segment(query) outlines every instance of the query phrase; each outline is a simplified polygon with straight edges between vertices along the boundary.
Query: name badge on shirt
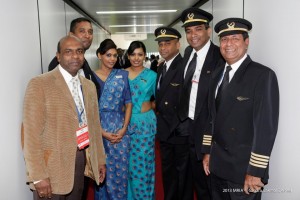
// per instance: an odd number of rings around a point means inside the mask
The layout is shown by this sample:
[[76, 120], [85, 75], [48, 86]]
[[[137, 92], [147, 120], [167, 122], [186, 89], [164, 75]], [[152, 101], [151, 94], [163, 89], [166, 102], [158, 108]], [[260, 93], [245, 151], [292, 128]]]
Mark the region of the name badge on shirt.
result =
[[88, 129], [87, 125], [83, 125], [85, 126], [78, 128], [77, 132], [76, 130], [77, 141], [78, 147], [80, 150], [85, 148], [85, 147], [89, 145], [89, 136]]
[[123, 75], [116, 75], [116, 79], [117, 77], [118, 79], [123, 77], [121, 76]]
[[193, 76], [191, 81], [193, 82], [191, 83], [199, 83], [200, 75], [200, 73], [201, 75], [200, 70], [199, 70], [195, 71], [195, 72]]

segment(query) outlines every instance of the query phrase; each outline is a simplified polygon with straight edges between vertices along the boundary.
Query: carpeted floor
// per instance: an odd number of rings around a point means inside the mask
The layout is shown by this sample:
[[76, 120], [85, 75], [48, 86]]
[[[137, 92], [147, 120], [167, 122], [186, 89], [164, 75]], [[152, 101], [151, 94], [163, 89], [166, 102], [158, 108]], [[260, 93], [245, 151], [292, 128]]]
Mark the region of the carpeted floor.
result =
[[[156, 196], [155, 200], [162, 200], [164, 199], [164, 195], [162, 181], [161, 161], [160, 154], [160, 152], [159, 143], [160, 142], [156, 141], [155, 152], [156, 158], [155, 156], [156, 170], [156, 175], [155, 180], [156, 178], [155, 187], [155, 196]], [[89, 184], [88, 195], [87, 200], [94, 200], [94, 182], [92, 181], [91, 180]], [[194, 200], [196, 200], [196, 195], [194, 195]]]
[[[155, 150], [156, 156], [155, 160], [156, 166], [156, 177], [155, 190], [156, 200], [163, 200], [164, 196], [163, 191], [162, 181], [161, 166], [161, 160], [160, 155], [159, 144], [156, 140], [156, 145]], [[94, 200], [94, 182], [92, 181], [91, 180], [89, 184], [88, 195], [87, 200]]]

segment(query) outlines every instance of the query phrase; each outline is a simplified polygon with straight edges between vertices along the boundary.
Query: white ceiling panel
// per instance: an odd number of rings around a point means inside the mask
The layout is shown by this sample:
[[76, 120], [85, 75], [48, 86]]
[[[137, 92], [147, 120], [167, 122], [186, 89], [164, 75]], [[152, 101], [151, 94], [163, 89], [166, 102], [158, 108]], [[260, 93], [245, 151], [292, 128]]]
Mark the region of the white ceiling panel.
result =
[[[112, 34], [120, 32], [141, 33], [153, 33], [155, 29], [161, 24], [165, 26], [168, 26], [180, 17], [182, 11], [189, 7], [196, 6], [198, 7], [209, 0], [202, 0], [198, 1], [192, 0], [132, 0], [128, 1], [120, 0], [75, 0], [71, 1], [69, 0], [65, 0], [65, 2], [79, 8], [81, 10], [88, 15], [97, 23], [103, 27], [106, 30]], [[176, 12], [164, 13], [154, 13], [122, 14], [97, 14], [96, 11], [148, 11], [151, 10], [177, 10]], [[121, 27], [109, 27], [113, 25], [141, 25], [143, 26]], [[157, 26], [149, 26], [155, 24], [159, 25]]]

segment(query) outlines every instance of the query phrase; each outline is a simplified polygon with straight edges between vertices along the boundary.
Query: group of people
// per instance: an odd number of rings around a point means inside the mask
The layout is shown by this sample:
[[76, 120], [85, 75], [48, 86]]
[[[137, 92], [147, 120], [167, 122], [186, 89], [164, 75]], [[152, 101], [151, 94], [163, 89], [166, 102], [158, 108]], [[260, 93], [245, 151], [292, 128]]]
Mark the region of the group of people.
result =
[[150, 99], [154, 94], [155, 88], [156, 74], [152, 71], [143, 67], [143, 63], [146, 53], [146, 47], [141, 41], [133, 41], [130, 45], [127, 51], [131, 66], [125, 70], [113, 68], [117, 60], [116, 45], [111, 39], [106, 39], [100, 45], [97, 51], [97, 55], [101, 62], [99, 69], [95, 74], [100, 85], [99, 114], [100, 112], [101, 130], [105, 151], [107, 156], [106, 161], [106, 178], [104, 185], [96, 186], [95, 199], [154, 199], [154, 179], [155, 175], [154, 150], [154, 139], [156, 131], [156, 119]]
[[213, 17], [210, 13], [198, 8], [188, 8], [182, 12], [181, 19], [188, 44], [182, 57], [179, 52], [181, 35], [178, 30], [168, 27], [159, 27], [154, 32], [158, 46], [159, 53], [164, 60], [157, 68], [157, 73], [143, 66], [146, 55], [146, 48], [142, 41], [133, 41], [128, 48], [127, 56], [131, 66], [125, 69], [113, 68], [118, 61], [117, 45], [110, 39], [104, 39], [95, 53], [100, 61], [99, 69], [93, 72], [84, 58], [84, 52], [90, 47], [93, 37], [93, 31], [90, 20], [79, 18], [72, 21], [69, 35], [62, 38], [58, 43], [56, 56], [49, 65], [49, 72], [32, 79], [29, 83], [25, 94], [22, 135], [22, 144], [27, 172], [28, 183], [33, 191], [33, 199], [76, 200], [86, 199], [87, 184], [90, 179], [95, 180], [95, 200], [106, 199], [155, 199], [155, 137], [159, 140], [161, 154], [164, 195], [165, 200], [192, 200], [196, 194], [197, 199], [212, 200], [261, 199], [261, 191], [268, 180], [269, 160], [277, 131], [279, 110], [279, 94], [276, 76], [271, 69], [253, 61], [247, 53], [249, 42], [248, 32], [253, 28], [249, 21], [239, 18], [228, 18], [217, 23], [214, 28], [220, 39], [220, 47], [213, 44], [210, 39], [212, 30], [209, 24]]
[[182, 12], [181, 19], [189, 46], [185, 50], [183, 58], [179, 54], [179, 40], [181, 36], [179, 32], [172, 28], [164, 27], [157, 29], [155, 33], [157, 37], [160, 55], [165, 58], [165, 62], [158, 68], [156, 98], [157, 128], [162, 160], [162, 168], [164, 192], [164, 199], [176, 200], [193, 199], [194, 194], [200, 200], [236, 200], [240, 199], [255, 200], [261, 199], [263, 188], [268, 181], [269, 160], [277, 132], [279, 115], [279, 92], [277, 79], [275, 73], [269, 68], [253, 61], [247, 53], [249, 42], [249, 32], [253, 26], [248, 20], [240, 18], [227, 18], [217, 23], [214, 28], [219, 37], [220, 47], [213, 44], [210, 39], [212, 30], [209, 24], [213, 18], [212, 14], [197, 8], [188, 8]]

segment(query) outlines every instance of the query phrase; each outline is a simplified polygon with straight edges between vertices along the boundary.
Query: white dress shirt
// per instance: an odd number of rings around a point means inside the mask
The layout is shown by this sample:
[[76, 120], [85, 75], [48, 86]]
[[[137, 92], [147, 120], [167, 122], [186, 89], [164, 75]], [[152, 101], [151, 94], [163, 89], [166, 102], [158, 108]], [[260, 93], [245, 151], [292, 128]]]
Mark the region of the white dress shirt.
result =
[[[166, 74], [167, 72], [170, 67], [170, 66], [175, 58], [175, 56], [176, 58], [179, 53], [177, 53], [173, 58], [168, 61], [164, 61], [164, 64], [162, 66], [165, 64], [166, 64]], [[158, 85], [157, 86], [159, 90], [160, 87], [160, 81], [162, 74], [161, 74], [158, 81]]]
[[[235, 63], [231, 65], [230, 64], [231, 68], [232, 68], [229, 72], [229, 82], [231, 81], [235, 73], [238, 69], [244, 60], [247, 58], [247, 54], [245, 54], [240, 60]], [[223, 72], [221, 79], [220, 79], [218, 84], [216, 88], [215, 94], [215, 98], [217, 95], [218, 89], [221, 84], [224, 77], [227, 66], [228, 66], [230, 65], [227, 62], [226, 62]]]
[[[60, 64], [58, 66], [61, 73], [64, 79], [67, 84], [70, 91], [72, 94], [73, 84], [71, 83], [71, 79], [74, 77], [72, 75], [63, 68], [62, 68]], [[84, 107], [84, 101], [82, 92], [81, 83], [77, 83], [80, 85], [77, 86], [78, 90], [78, 93], [80, 97], [81, 103], [82, 101], [83, 109]], [[76, 77], [80, 80], [78, 76], [79, 76], [79, 72], [78, 72], [75, 77], [76, 79]], [[85, 108], [84, 110], [84, 115], [85, 113]]]
[[198, 89], [198, 85], [201, 73], [205, 59], [211, 44], [210, 40], [209, 40], [202, 49], [197, 52], [196, 52], [194, 48], [192, 52], [191, 52], [189, 60], [185, 68], [184, 77], [185, 75], [190, 62], [194, 56], [194, 53], [197, 53], [197, 63], [196, 67], [192, 80], [192, 84], [189, 102], [189, 110], [188, 117], [193, 120], [194, 120], [195, 111], [196, 105], [197, 93]]

